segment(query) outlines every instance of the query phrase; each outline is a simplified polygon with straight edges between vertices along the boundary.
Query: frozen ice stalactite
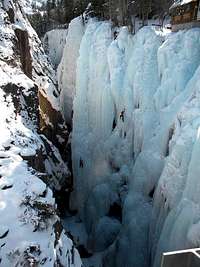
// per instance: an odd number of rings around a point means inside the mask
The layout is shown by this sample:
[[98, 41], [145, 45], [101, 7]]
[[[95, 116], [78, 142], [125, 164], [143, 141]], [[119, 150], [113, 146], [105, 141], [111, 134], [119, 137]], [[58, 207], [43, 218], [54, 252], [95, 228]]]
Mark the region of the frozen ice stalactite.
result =
[[[199, 86], [200, 32], [198, 28], [170, 35], [163, 39], [148, 27], [141, 29], [135, 36], [131, 36], [125, 27], [120, 29], [116, 39], [112, 39], [112, 29], [109, 23], [90, 20], [85, 27], [85, 31], [81, 37], [76, 70], [76, 90], [73, 107], [74, 111], [72, 141], [73, 170], [75, 179], [74, 186], [75, 190], [71, 202], [73, 207], [79, 209], [79, 213], [85, 223], [89, 238], [90, 248], [98, 251], [107, 248], [108, 244], [97, 237], [100, 230], [107, 221], [116, 223], [116, 218], [120, 223], [114, 224], [104, 233], [105, 241], [114, 233], [114, 241], [105, 254], [104, 261], [106, 267], [117, 267], [126, 266], [144, 267], [149, 266], [149, 251], [151, 255], [151, 266], [159, 267], [160, 255], [163, 250], [178, 249], [200, 245], [198, 230], [199, 226], [199, 202], [196, 192], [198, 188], [198, 164], [194, 163], [198, 153], [196, 136], [199, 125]], [[66, 52], [70, 58], [70, 49], [66, 47]], [[112, 206], [119, 207], [113, 214]], [[91, 233], [95, 233], [95, 241], [93, 238]], [[64, 102], [64, 108], [68, 108]]]
[[[73, 135], [72, 140], [72, 151], [73, 163], [75, 182], [75, 186], [77, 206], [80, 210], [82, 208], [90, 189], [97, 184], [99, 179], [108, 173], [108, 165], [102, 150], [101, 147], [110, 134], [112, 130], [114, 107], [112, 101], [109, 82], [109, 74], [107, 62], [107, 49], [111, 41], [111, 31], [109, 23], [94, 23], [90, 22], [87, 28], [80, 47], [80, 56], [78, 61], [76, 95], [74, 103]], [[101, 65], [97, 63], [101, 61]], [[87, 179], [83, 179], [83, 177], [87, 177]]]
[[[151, 221], [150, 242], [152, 261], [155, 267], [158, 267], [160, 263], [160, 256], [163, 251], [175, 250], [199, 246], [200, 244], [198, 238], [192, 239], [191, 234], [194, 238], [194, 231], [198, 229], [199, 213], [199, 202], [195, 195], [196, 190], [199, 185], [197, 179], [197, 166], [193, 163], [195, 160], [193, 151], [197, 151], [196, 146], [196, 137], [199, 124], [199, 74], [200, 70], [199, 65], [199, 58], [200, 54], [199, 45], [200, 32], [197, 28], [192, 30], [178, 33], [174, 35], [160, 48], [158, 56], [160, 59], [162, 76], [161, 85], [157, 91], [156, 100], [160, 108], [164, 102], [165, 108], [160, 109], [161, 120], [167, 125], [174, 125], [174, 133], [169, 143], [169, 155], [165, 162], [165, 166], [161, 176], [160, 176], [155, 196]], [[175, 53], [176, 61], [171, 65], [173, 61], [172, 53]], [[167, 83], [172, 86], [170, 92], [166, 87]], [[170, 98], [166, 97], [166, 93], [171, 95]], [[179, 47], [180, 42], [183, 46]], [[198, 231], [195, 235], [198, 236]]]
[[81, 16], [71, 21], [68, 28], [68, 33], [66, 38], [66, 42], [63, 53], [62, 59], [58, 67], [58, 71], [57, 72], [59, 89], [61, 92], [60, 98], [61, 108], [64, 116], [67, 122], [71, 124], [72, 116], [72, 106], [75, 93], [76, 81], [76, 77], [77, 61], [79, 54], [79, 50], [81, 41], [84, 31], [84, 27], [83, 22]]
[[[72, 144], [73, 164], [75, 183], [75, 190], [72, 204], [76, 206], [85, 222], [89, 237], [91, 233], [97, 233], [102, 226], [102, 220], [109, 214], [109, 210], [113, 203], [117, 203], [123, 211], [123, 220], [124, 226], [122, 230], [121, 239], [117, 242], [121, 249], [128, 252], [128, 247], [134, 248], [135, 254], [129, 261], [129, 265], [147, 263], [148, 220], [151, 211], [147, 196], [141, 192], [141, 188], [145, 182], [147, 172], [143, 173], [143, 182], [141, 182], [138, 175], [138, 182], [134, 184], [131, 180], [133, 163], [143, 147], [147, 146], [147, 140], [153, 135], [152, 130], [147, 130], [149, 125], [155, 124], [156, 113], [152, 98], [148, 101], [159, 85], [159, 78], [157, 68], [157, 51], [162, 41], [151, 28], [143, 29], [141, 33], [134, 38], [129, 34], [126, 28], [121, 29], [116, 40], [112, 40], [112, 33], [110, 24], [106, 22], [98, 22], [90, 21], [87, 27], [80, 46], [80, 54], [77, 65], [77, 75], [76, 94], [74, 102], [74, 110]], [[117, 253], [115, 257], [118, 265], [127, 259], [127, 255]], [[131, 186], [130, 196], [125, 199], [127, 191], [128, 181]], [[105, 239], [112, 234], [112, 226], [106, 234]], [[134, 240], [134, 245], [129, 242], [124, 242], [128, 235], [130, 240]], [[131, 217], [134, 213], [139, 216], [134, 222]], [[102, 244], [101, 240], [97, 238], [96, 244]], [[146, 194], [148, 194], [151, 188], [147, 186]], [[141, 250], [140, 257], [135, 255]], [[89, 239], [91, 244], [96, 241]], [[131, 210], [125, 214], [125, 210]], [[132, 197], [135, 191], [136, 196]], [[152, 64], [156, 66], [151, 68]], [[141, 200], [143, 204], [139, 205]], [[115, 128], [113, 126], [115, 120]], [[139, 225], [136, 224], [141, 221]]]
[[[190, 146], [191, 151], [189, 159], [187, 174], [186, 176], [179, 177], [179, 183], [176, 180], [174, 183], [174, 188], [171, 188], [171, 191], [166, 198], [165, 203], [164, 209], [168, 211], [166, 217], [166, 211], [165, 214], [166, 219], [163, 222], [163, 226], [159, 239], [155, 256], [154, 265], [155, 267], [159, 266], [159, 259], [162, 251], [166, 251], [196, 247], [200, 246], [199, 227], [200, 222], [199, 191], [199, 185], [198, 181], [199, 171], [199, 167], [198, 160], [200, 151], [199, 134], [197, 138], [193, 145]], [[175, 192], [172, 191], [176, 191], [179, 197], [179, 201], [175, 200], [171, 205], [169, 197], [174, 197]], [[177, 185], [179, 184], [179, 190], [177, 190]], [[180, 181], [182, 177], [183, 180], [182, 183]], [[187, 181], [183, 181], [185, 177]]]

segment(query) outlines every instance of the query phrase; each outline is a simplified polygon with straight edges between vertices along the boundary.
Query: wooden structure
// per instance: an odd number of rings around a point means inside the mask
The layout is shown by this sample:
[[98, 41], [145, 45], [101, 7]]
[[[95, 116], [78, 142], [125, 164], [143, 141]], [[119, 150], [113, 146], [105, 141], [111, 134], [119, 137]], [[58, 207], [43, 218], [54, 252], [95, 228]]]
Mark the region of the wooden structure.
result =
[[178, 0], [171, 6], [170, 11], [172, 28], [172, 31], [176, 31], [182, 29], [186, 29], [194, 27], [200, 26], [200, 0]]
[[200, 250], [199, 248], [197, 249], [192, 249], [177, 251], [166, 253], [163, 254], [162, 260], [161, 267], [200, 267]]

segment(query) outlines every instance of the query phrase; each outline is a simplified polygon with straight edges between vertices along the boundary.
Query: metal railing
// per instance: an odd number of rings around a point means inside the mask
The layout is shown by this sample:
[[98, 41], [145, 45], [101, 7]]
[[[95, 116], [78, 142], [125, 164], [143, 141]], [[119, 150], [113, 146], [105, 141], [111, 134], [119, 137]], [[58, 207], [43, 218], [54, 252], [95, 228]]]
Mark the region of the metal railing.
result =
[[162, 259], [161, 267], [200, 267], [200, 248], [195, 248], [197, 249], [192, 249], [177, 251], [172, 252], [164, 253]]

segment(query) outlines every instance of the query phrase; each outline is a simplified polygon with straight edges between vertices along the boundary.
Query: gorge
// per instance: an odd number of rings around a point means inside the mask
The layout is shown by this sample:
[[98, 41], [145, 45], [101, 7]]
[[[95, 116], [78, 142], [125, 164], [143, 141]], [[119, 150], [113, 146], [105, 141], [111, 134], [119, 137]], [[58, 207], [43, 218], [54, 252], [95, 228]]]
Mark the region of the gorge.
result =
[[114, 27], [110, 21], [102, 21], [96, 18], [77, 17], [71, 21], [67, 29], [56, 29], [46, 33], [44, 40], [46, 55], [41, 42], [26, 17], [23, 1], [4, 1], [0, 5], [0, 109], [1, 113], [0, 172], [0, 266], [92, 267], [160, 267], [162, 252], [196, 247], [200, 246], [200, 189], [198, 160], [200, 151], [199, 135], [200, 115], [200, 29], [196, 28], [175, 33], [155, 26], [145, 26], [133, 36], [127, 27]]

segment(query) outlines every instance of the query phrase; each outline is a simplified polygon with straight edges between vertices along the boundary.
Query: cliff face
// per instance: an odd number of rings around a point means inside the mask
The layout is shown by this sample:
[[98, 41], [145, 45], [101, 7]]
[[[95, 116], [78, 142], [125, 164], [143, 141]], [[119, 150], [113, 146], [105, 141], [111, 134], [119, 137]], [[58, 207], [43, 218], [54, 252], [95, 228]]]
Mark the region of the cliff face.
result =
[[23, 1], [4, 1], [0, 2], [0, 115], [0, 123], [1, 127], [0, 136], [0, 244], [0, 266], [16, 266], [20, 265], [27, 266], [72, 266], [81, 267], [81, 262], [79, 256], [72, 243], [63, 232], [57, 212], [55, 201], [51, 190], [59, 190], [70, 181], [70, 173], [66, 164], [63, 160], [59, 150], [67, 140], [68, 133], [59, 109], [58, 92], [56, 88], [54, 72], [44, 53], [41, 43], [26, 18], [23, 8]]
[[[4, 2], [5, 14], [4, 25], [2, 22], [2, 48], [5, 44], [7, 51], [3, 50], [2, 57], [6, 57], [4, 61], [9, 67], [13, 67], [13, 70], [17, 70], [21, 73], [22, 81], [20, 85], [20, 78], [10, 79], [7, 84], [3, 85], [3, 89], [6, 95], [10, 95], [14, 104], [16, 116], [18, 115], [25, 117], [24, 112], [26, 115], [25, 122], [29, 125], [31, 120], [34, 129], [43, 134], [59, 149], [60, 148], [63, 153], [63, 158], [65, 157], [63, 147], [65, 147], [68, 139], [68, 131], [60, 112], [59, 103], [59, 92], [57, 91], [55, 75], [50, 63], [45, 55], [40, 41], [36, 34], [31, 27], [23, 10], [23, 2], [21, 3]], [[66, 167], [63, 167], [63, 175], [56, 180], [61, 181], [67, 180], [70, 174]], [[53, 164], [58, 169], [56, 166], [60, 164], [60, 162], [55, 161]], [[48, 171], [52, 173], [51, 167]], [[61, 160], [61, 165], [65, 164]], [[25, 77], [25, 82], [23, 81], [23, 77]], [[62, 181], [60, 185], [62, 187]]]
[[[61, 85], [61, 94], [64, 98], [62, 109], [67, 120], [69, 115], [66, 103], [73, 100], [73, 113], [72, 154], [75, 190], [72, 197], [72, 205], [79, 210], [79, 214], [84, 221], [88, 235], [88, 247], [94, 252], [104, 251], [103, 266], [122, 267], [134, 267], [160, 266], [160, 256], [163, 251], [174, 250], [200, 246], [199, 229], [199, 188], [197, 156], [199, 149], [199, 66], [200, 52], [199, 47], [200, 33], [199, 29], [193, 29], [165, 36], [154, 29], [146, 27], [141, 30], [134, 36], [130, 35], [126, 28], [121, 28], [117, 34], [113, 32], [111, 25], [107, 22], [98, 22], [91, 19], [84, 29], [84, 33], [80, 31], [82, 24], [75, 19], [69, 27], [62, 68], [67, 69], [71, 58], [76, 58], [76, 70], [68, 85]], [[77, 45], [73, 46], [71, 39], [77, 40]], [[72, 81], [76, 81], [74, 88]]]
[[20, 60], [22, 69], [25, 74], [30, 78], [32, 78], [32, 59], [30, 51], [29, 40], [28, 32], [25, 30], [20, 29], [16, 29], [15, 32], [15, 34], [17, 38], [17, 46], [18, 52], [20, 56]]

